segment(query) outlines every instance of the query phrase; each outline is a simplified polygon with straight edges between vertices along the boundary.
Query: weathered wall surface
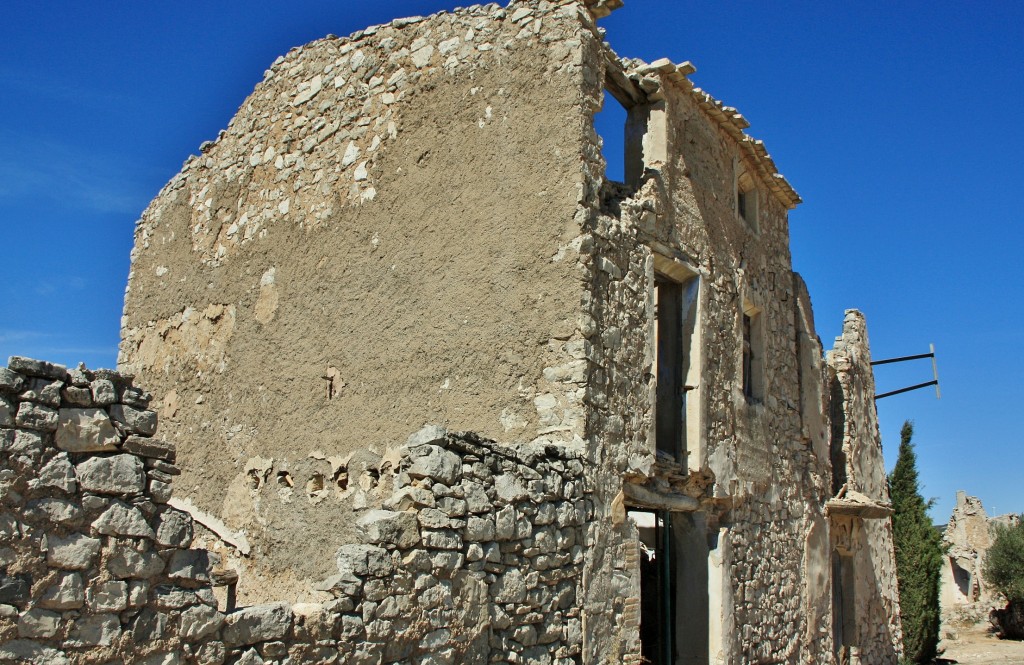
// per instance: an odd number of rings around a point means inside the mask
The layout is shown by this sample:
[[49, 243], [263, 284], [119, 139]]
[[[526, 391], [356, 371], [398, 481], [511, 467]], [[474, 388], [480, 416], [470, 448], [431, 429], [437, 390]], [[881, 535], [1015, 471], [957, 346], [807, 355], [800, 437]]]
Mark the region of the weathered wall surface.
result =
[[[282, 582], [293, 575], [295, 592], [326, 570], [321, 558], [304, 555], [297, 529], [316, 524], [334, 546], [350, 538], [353, 501], [344, 487], [348, 456], [394, 443], [425, 422], [444, 423], [508, 441], [571, 440], [584, 434], [579, 385], [585, 375], [577, 317], [584, 288], [577, 264], [580, 224], [574, 217], [582, 187], [579, 154], [587, 114], [578, 93], [581, 68], [578, 3], [523, 2], [506, 9], [490, 5], [372, 28], [347, 38], [328, 38], [297, 49], [277, 61], [217, 141], [205, 145], [150, 206], [138, 224], [125, 310], [120, 365], [153, 389], [167, 435], [179, 443], [184, 472], [181, 485], [202, 509], [223, 517], [233, 529], [246, 529], [269, 574]], [[323, 502], [306, 499], [301, 489], [324, 478], [341, 483]], [[254, 494], [247, 467], [267, 465], [268, 491]], [[241, 595], [258, 594], [258, 585], [242, 584]]]
[[[847, 491], [859, 493], [869, 502], [883, 506], [890, 505], [874, 400], [875, 388], [865, 320], [860, 311], [847, 310], [842, 333], [827, 356], [832, 383], [833, 463], [843, 465], [842, 475], [837, 474], [837, 482], [842, 481]], [[833, 540], [853, 560], [856, 627], [855, 643], [865, 663], [895, 662], [902, 653], [902, 637], [891, 519], [853, 517], [833, 520]]]

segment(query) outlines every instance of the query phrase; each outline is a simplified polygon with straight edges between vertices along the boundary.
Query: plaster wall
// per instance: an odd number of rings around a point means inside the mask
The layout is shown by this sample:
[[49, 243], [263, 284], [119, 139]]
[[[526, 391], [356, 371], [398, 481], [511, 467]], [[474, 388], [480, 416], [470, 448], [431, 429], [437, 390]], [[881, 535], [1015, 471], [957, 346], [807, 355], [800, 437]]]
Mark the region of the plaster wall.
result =
[[[263, 570], [240, 589], [242, 597], [259, 597], [268, 578], [297, 592], [328, 567], [310, 550], [337, 546], [351, 537], [352, 508], [360, 508], [359, 488], [345, 483], [371, 457], [426, 422], [448, 424], [511, 442], [580, 440], [584, 427], [579, 391], [586, 375], [577, 319], [585, 286], [577, 265], [580, 225], [575, 215], [583, 184], [579, 155], [589, 113], [578, 93], [582, 76], [581, 5], [530, 1], [506, 9], [489, 5], [371, 28], [346, 38], [327, 38], [291, 51], [275, 62], [224, 132], [202, 148], [149, 206], [137, 226], [123, 325], [120, 365], [153, 389], [165, 432], [180, 443], [184, 491], [199, 507], [250, 533]], [[306, 485], [324, 482], [338, 491], [307, 498]], [[314, 526], [322, 536], [314, 547], [301, 536]]]

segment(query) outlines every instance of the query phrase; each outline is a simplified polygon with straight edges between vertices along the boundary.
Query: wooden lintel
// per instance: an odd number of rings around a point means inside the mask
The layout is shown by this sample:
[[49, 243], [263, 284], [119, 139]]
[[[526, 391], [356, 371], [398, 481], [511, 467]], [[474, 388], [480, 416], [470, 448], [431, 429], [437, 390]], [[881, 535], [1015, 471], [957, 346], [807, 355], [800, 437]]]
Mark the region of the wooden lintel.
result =
[[665, 510], [673, 512], [694, 512], [700, 508], [700, 503], [697, 499], [681, 494], [656, 491], [640, 485], [629, 483], [624, 483], [623, 492], [629, 504], [636, 507], [658, 510]]

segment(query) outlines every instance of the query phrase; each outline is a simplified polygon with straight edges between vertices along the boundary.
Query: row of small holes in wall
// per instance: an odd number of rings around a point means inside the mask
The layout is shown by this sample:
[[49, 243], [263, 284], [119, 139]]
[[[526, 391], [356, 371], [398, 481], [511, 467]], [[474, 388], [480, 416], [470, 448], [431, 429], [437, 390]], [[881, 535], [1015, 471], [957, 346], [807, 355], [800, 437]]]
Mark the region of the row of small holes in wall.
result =
[[[306, 483], [306, 494], [311, 498], [317, 493], [323, 491], [327, 486], [327, 479], [325, 475], [320, 473], [314, 473]], [[349, 482], [347, 468], [342, 466], [335, 471], [332, 478], [332, 483], [339, 493], [347, 491]], [[277, 472], [275, 477], [277, 486], [282, 489], [289, 489], [294, 488], [294, 481], [291, 474], [287, 471], [282, 470]], [[263, 476], [256, 470], [250, 470], [248, 475], [247, 482], [249, 489], [256, 491], [261, 489], [264, 483]], [[376, 475], [371, 470], [371, 474]]]

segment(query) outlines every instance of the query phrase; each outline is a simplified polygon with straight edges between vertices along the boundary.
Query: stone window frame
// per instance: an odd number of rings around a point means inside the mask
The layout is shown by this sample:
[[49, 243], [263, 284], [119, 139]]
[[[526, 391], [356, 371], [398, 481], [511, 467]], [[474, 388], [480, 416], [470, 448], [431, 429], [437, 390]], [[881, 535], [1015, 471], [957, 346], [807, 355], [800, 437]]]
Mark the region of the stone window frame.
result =
[[764, 308], [756, 304], [748, 297], [744, 295], [738, 319], [739, 327], [740, 356], [738, 368], [739, 388], [747, 404], [761, 404], [765, 401], [767, 380], [765, 356], [766, 356], [766, 344], [764, 328]]
[[755, 235], [760, 235], [761, 229], [761, 195], [755, 178], [750, 168], [739, 159], [734, 159], [734, 208], [736, 219]]
[[[693, 264], [680, 258], [662, 253], [652, 248], [654, 275], [683, 285], [685, 290], [689, 290], [687, 301], [692, 303], [692, 313], [684, 322], [684, 354], [688, 360], [686, 373], [682, 381], [686, 395], [684, 402], [685, 421], [682, 430], [684, 459], [683, 464], [690, 472], [699, 471], [706, 462], [707, 442], [704, 427], [704, 392], [701, 387], [703, 369], [704, 303], [706, 275]], [[652, 371], [657, 381], [657, 333], [655, 280], [651, 279], [652, 320], [651, 324], [654, 353]], [[652, 391], [650, 442], [651, 452], [657, 452], [656, 419], [657, 400], [656, 391]]]

